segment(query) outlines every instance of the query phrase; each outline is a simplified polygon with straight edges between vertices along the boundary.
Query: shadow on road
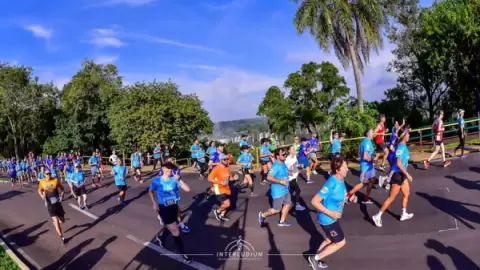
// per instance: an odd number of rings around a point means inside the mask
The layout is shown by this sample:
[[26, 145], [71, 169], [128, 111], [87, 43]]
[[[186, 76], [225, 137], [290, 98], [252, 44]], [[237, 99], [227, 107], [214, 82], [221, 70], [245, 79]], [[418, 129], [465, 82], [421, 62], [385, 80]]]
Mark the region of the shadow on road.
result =
[[[73, 259], [79, 255], [85, 247], [92, 243], [94, 239], [90, 237], [90, 239], [84, 241], [72, 248], [67, 252], [60, 258], [55, 262], [51, 264], [44, 268], [42, 269], [47, 270], [51, 270], [66, 269], [67, 266], [69, 270], [70, 269], [74, 269], [75, 265], [70, 265]], [[88, 269], [81, 265], [77, 265], [78, 269]]]
[[[455, 266], [456, 269], [480, 270], [480, 268], [475, 262], [462, 252], [456, 248], [450, 246], [446, 246], [442, 243], [438, 241], [433, 239], [428, 239], [424, 245], [426, 247], [435, 251], [442, 255], [445, 255], [449, 256]], [[436, 270], [441, 269], [445, 269], [445, 268], [438, 259], [434, 258], [437, 260], [430, 259], [430, 263], [437, 264], [435, 268], [430, 268]], [[427, 256], [427, 263], [429, 263], [429, 260]], [[433, 257], [432, 255], [428, 257]]]
[[[49, 230], [44, 230], [32, 235], [31, 234], [39, 229], [45, 224], [48, 222], [46, 221], [42, 221], [44, 222], [39, 223], [24, 230], [18, 233], [13, 234], [8, 236], [8, 237], [11, 241], [16, 243], [19, 247], [26, 247], [34, 243], [41, 235], [45, 234]], [[53, 224], [52, 226], [52, 231], [53, 229]]]
[[10, 228], [7, 228], [0, 231], [1, 234], [4, 235], [8, 234], [8, 233], [24, 226], [24, 224], [20, 225]]
[[102, 244], [102, 245], [97, 248], [88, 250], [88, 251], [83, 254], [75, 259], [74, 261], [71, 261], [65, 269], [94, 269], [95, 265], [104, 257], [107, 252], [107, 251], [106, 247], [117, 239], [116, 235], [109, 238]]
[[462, 179], [457, 177], [448, 175], [449, 176], [445, 176], [445, 178], [453, 180], [455, 183], [462, 187], [466, 189], [475, 190], [480, 190], [480, 182], [478, 179], [477, 181], [471, 180]]
[[446, 270], [446, 268], [438, 258], [434, 256], [430, 255], [428, 255], [426, 261], [427, 259], [427, 265], [430, 270]]
[[435, 207], [456, 219], [462, 223], [467, 227], [471, 229], [476, 229], [469, 222], [480, 224], [480, 214], [477, 212], [471, 210], [464, 206], [480, 207], [479, 205], [477, 205], [455, 201], [436, 196], [432, 196], [428, 194], [420, 192], [415, 193], [422, 198], [428, 201]]
[[13, 197], [24, 194], [24, 192], [15, 190], [13, 190], [0, 194], [0, 201], [1, 201], [13, 198]]

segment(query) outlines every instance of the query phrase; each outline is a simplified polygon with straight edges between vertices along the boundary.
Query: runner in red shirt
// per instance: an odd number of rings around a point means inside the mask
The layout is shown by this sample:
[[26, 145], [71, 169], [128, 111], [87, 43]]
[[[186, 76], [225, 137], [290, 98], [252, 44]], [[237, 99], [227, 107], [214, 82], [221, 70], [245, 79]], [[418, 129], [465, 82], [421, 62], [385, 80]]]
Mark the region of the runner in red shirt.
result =
[[376, 148], [376, 152], [375, 160], [379, 160], [378, 159], [381, 153], [383, 153], [383, 156], [382, 165], [378, 168], [382, 171], [386, 170], [385, 169], [385, 163], [387, 159], [388, 155], [388, 149], [384, 141], [384, 137], [385, 135], [389, 130], [385, 128], [385, 121], [386, 119], [385, 114], [381, 114], [380, 117], [380, 121], [374, 131], [375, 140]]
[[446, 161], [445, 154], [445, 150], [443, 140], [443, 134], [445, 129], [444, 127], [443, 120], [444, 112], [440, 109], [438, 117], [434, 122], [432, 126], [434, 132], [435, 150], [428, 159], [429, 160], [424, 161], [425, 170], [426, 169], [428, 169], [431, 159], [433, 159], [438, 153], [441, 147], [442, 152], [443, 166], [444, 167], [448, 167], [451, 163], [450, 161]]

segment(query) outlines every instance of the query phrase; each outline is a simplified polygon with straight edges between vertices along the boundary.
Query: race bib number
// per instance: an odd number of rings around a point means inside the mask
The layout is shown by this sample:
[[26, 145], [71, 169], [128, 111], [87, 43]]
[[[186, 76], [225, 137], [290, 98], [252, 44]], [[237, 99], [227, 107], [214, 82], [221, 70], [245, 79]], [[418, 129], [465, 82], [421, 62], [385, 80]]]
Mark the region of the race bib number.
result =
[[177, 200], [175, 199], [169, 199], [171, 200], [166, 200], [164, 204], [165, 206], [169, 206], [173, 205], [177, 203]]
[[48, 197], [48, 202], [49, 200], [50, 204], [54, 204], [58, 202], [59, 201], [58, 197]]

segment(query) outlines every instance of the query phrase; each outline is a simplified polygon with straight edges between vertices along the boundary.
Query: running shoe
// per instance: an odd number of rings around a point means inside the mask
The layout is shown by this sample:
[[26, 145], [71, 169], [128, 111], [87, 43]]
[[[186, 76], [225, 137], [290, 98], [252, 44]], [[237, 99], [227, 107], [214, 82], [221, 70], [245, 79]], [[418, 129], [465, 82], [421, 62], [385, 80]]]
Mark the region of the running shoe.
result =
[[293, 224], [291, 222], [285, 221], [281, 222], [283, 221], [279, 221], [277, 224], [278, 226], [283, 227], [289, 227]]
[[159, 235], [157, 233], [155, 241], [157, 242], [158, 246], [162, 247], [163, 249], [164, 245], [163, 247], [163, 242], [161, 240]]
[[96, 185], [94, 184], [92, 184], [92, 188], [96, 188]]
[[295, 210], [296, 209], [298, 211], [304, 211], [305, 209], [305, 207], [299, 204], [296, 204]]
[[385, 187], [386, 190], [390, 190], [391, 186], [391, 184], [387, 184]]
[[263, 180], [259, 183], [263, 185], [268, 184], [268, 181], [264, 179], [265, 180]]
[[413, 218], [414, 214], [412, 213], [402, 213], [400, 220], [401, 221], [405, 221], [410, 219]]
[[308, 184], [312, 184], [314, 182], [310, 179], [308, 179], [306, 183]]
[[84, 209], [87, 210], [90, 208], [86, 205], [84, 205]]
[[257, 197], [258, 195], [256, 193], [252, 192], [250, 194], [251, 197]]
[[428, 169], [429, 167], [430, 162], [426, 160], [425, 162], [424, 160], [424, 165], [425, 169]]
[[192, 259], [188, 257], [188, 256], [184, 254], [183, 256], [182, 254], [183, 261], [184, 263], [189, 264], [192, 262]]
[[82, 210], [85, 210], [85, 207], [84, 206], [80, 206], [81, 211]]
[[461, 158], [466, 158], [466, 155], [462, 155], [462, 156], [459, 157]]
[[372, 215], [372, 219], [375, 225], [380, 228], [382, 227], [382, 220], [381, 218], [378, 214], [373, 216]]
[[265, 219], [265, 217], [264, 217], [262, 212], [259, 212], [258, 216], [258, 220], [260, 225], [264, 225]]
[[230, 218], [226, 216], [222, 216], [221, 215], [220, 220], [226, 222], [230, 220]]
[[182, 227], [181, 228], [182, 232], [185, 233], [189, 233], [191, 231], [189, 227], [185, 225]]
[[99, 183], [98, 182], [97, 187], [101, 188], [103, 186]]
[[362, 203], [365, 204], [373, 204], [373, 202], [369, 199], [367, 200], [363, 200]]
[[316, 170], [312, 170], [312, 174], [317, 175], [318, 174]]
[[61, 243], [63, 245], [67, 244], [66, 243], [65, 238], [64, 237], [60, 237]]
[[310, 266], [313, 270], [324, 269], [328, 267], [328, 266], [325, 262], [321, 261], [317, 261], [315, 260], [315, 256], [309, 256], [308, 259]]
[[214, 211], [214, 216], [215, 214], [216, 219], [220, 221], [221, 219], [221, 215], [216, 209], [212, 210]]
[[382, 171], [385, 171], [385, 166], [383, 165], [381, 165], [378, 169]]
[[382, 187], [383, 187], [384, 183], [388, 178], [387, 176], [379, 176], [378, 181], [379, 179], [379, 186]]
[[443, 167], [447, 167], [452, 163], [449, 161], [445, 161], [443, 165]]

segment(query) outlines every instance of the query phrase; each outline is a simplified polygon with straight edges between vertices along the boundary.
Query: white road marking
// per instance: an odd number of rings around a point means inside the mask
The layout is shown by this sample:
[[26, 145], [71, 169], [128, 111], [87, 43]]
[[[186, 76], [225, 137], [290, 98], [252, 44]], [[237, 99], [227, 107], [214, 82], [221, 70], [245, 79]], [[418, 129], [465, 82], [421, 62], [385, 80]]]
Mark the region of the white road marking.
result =
[[457, 220], [455, 218], [454, 220], [455, 226], [456, 227], [442, 230], [437, 231], [439, 232], [454, 231], [459, 229], [458, 226]]
[[[166, 249], [154, 244], [150, 242], [145, 242], [132, 235], [127, 235], [126, 237], [136, 243], [142, 245], [151, 249], [174, 260], [175, 260], [191, 267], [198, 270], [215, 270], [215, 269], [205, 265], [198, 262], [193, 261], [189, 264], [186, 264], [180, 254], [177, 254], [170, 251]], [[186, 255], [193, 256], [212, 256], [215, 254], [188, 254]]]
[[27, 261], [36, 268], [38, 269], [42, 269], [38, 263], [29, 256], [17, 245], [13, 242], [9, 240], [8, 235], [1, 235], [1, 236], [5, 241], [6, 242]]
[[449, 187], [446, 187], [447, 192], [449, 192], [451, 191], [447, 188]]
[[74, 209], [78, 211], [95, 220], [96, 220], [98, 219], [99, 218], [86, 210], [83, 210], [79, 207], [78, 206], [71, 203], [69, 203], [69, 207], [70, 206]]

